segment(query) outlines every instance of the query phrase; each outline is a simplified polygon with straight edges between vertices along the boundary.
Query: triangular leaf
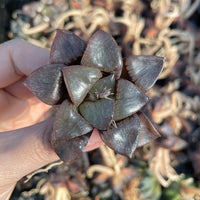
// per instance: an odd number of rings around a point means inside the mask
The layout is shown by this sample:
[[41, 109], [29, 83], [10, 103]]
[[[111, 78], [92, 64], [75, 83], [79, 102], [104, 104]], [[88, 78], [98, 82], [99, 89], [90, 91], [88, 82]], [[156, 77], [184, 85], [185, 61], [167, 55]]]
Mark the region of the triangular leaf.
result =
[[140, 147], [150, 142], [151, 142], [157, 138], [161, 136], [160, 135], [159, 133], [153, 125], [149, 118], [142, 112], [138, 112], [138, 115], [140, 119], [141, 124], [139, 140], [138, 145], [138, 147]]
[[75, 107], [67, 100], [65, 100], [60, 106], [56, 114], [56, 116], [54, 124], [53, 133], [54, 134], [56, 139], [61, 140], [59, 139], [69, 140], [76, 137], [83, 135], [89, 132], [93, 129], [88, 123], [85, 119], [83, 119], [81, 115], [77, 112]]
[[91, 133], [88, 133], [88, 134], [77, 137], [70, 140], [57, 140], [52, 134], [51, 142], [52, 146], [56, 153], [60, 158], [63, 161], [67, 164], [70, 164], [78, 158], [84, 150], [88, 143], [89, 139], [91, 135]]
[[59, 103], [66, 89], [64, 83], [62, 75], [62, 68], [66, 66], [65, 65], [59, 64], [50, 64], [41, 67], [35, 71], [24, 81], [24, 85], [30, 89], [32, 93], [42, 101], [47, 104], [52, 105]]
[[132, 56], [128, 58], [126, 63], [128, 72], [133, 82], [140, 88], [144, 91], [146, 91], [150, 89], [155, 83], [157, 79], [163, 68], [163, 67], [165, 60], [163, 57], [151, 56]]
[[107, 130], [108, 131], [103, 131], [100, 135], [104, 143], [112, 149], [118, 153], [125, 155], [131, 158], [137, 146], [139, 138], [140, 122], [139, 118], [136, 113], [135, 115], [132, 116], [128, 118], [117, 123], [117, 129], [116, 127], [112, 127]]
[[87, 47], [84, 53], [81, 63], [86, 66], [99, 68], [101, 71], [105, 72], [109, 72], [115, 74], [115, 78], [117, 79], [120, 77], [123, 63], [122, 60], [121, 54], [120, 52], [117, 44], [110, 34], [107, 33], [101, 30], [95, 33], [90, 39], [88, 43]]
[[73, 103], [77, 106], [81, 103], [86, 96], [89, 91], [95, 83], [96, 81], [100, 79], [102, 75], [100, 71], [96, 68], [84, 67], [86, 66], [73, 65], [75, 66], [71, 66], [63, 68], [63, 71], [64, 79], [69, 95]]
[[50, 55], [50, 59], [51, 63], [60, 63], [64, 64], [69, 65], [73, 63], [82, 57], [84, 51], [86, 47], [86, 45], [84, 41], [76, 35], [73, 33], [69, 31], [61, 29], [58, 29], [56, 35], [56, 36], [52, 45]]
[[117, 121], [125, 118], [133, 114], [143, 107], [147, 102], [148, 101], [148, 97], [142, 92], [131, 82], [127, 80], [123, 79], [119, 79], [117, 83], [117, 89], [115, 105], [114, 112], [114, 120]]
[[79, 110], [82, 116], [94, 127], [100, 130], [106, 130], [110, 124], [113, 117], [114, 107], [114, 100], [112, 99], [106, 100], [108, 99], [101, 99], [95, 102], [87, 101], [86, 101], [82, 103], [79, 107]]

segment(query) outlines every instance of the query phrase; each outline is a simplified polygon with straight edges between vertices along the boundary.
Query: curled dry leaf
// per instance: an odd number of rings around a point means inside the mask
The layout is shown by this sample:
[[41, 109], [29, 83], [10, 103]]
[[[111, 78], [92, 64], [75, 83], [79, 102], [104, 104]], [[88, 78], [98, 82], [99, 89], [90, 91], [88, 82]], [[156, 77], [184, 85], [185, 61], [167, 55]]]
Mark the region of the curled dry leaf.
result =
[[[52, 146], [60, 158], [67, 163], [72, 162], [86, 146], [93, 128], [97, 128], [103, 141], [112, 149], [121, 154], [131, 157], [137, 147], [141, 146], [157, 138], [159, 134], [154, 127], [149, 118], [140, 111], [148, 101], [148, 97], [143, 92], [151, 88], [155, 82], [163, 68], [164, 59], [160, 57], [150, 56], [136, 56], [128, 58], [125, 66], [123, 66], [122, 57], [116, 42], [109, 34], [103, 31], [97, 31], [90, 39], [86, 47], [85, 42], [73, 33], [65, 30], [58, 30], [57, 34], [51, 49], [50, 60], [53, 64], [43, 67], [32, 73], [30, 77], [25, 81], [25, 85], [38, 97], [43, 101], [49, 104], [56, 104], [61, 103], [57, 112], [51, 139]], [[129, 74], [133, 80], [127, 80], [125, 74]], [[64, 93], [66, 98], [61, 102]], [[123, 78], [120, 77], [123, 69]], [[62, 86], [65, 82], [65, 87]]]

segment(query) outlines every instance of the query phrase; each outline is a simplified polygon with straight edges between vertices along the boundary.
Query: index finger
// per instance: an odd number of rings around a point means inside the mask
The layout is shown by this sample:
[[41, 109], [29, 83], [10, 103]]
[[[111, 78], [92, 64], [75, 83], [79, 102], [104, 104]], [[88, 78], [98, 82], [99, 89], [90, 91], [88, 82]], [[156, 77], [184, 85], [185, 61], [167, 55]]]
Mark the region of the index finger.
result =
[[31, 44], [21, 39], [15, 39], [4, 43], [0, 45], [0, 88], [2, 88], [6, 87], [22, 78], [23, 76], [27, 76], [29, 75], [35, 70], [43, 65], [48, 64], [49, 62], [49, 51], [46, 49], [41, 48]]

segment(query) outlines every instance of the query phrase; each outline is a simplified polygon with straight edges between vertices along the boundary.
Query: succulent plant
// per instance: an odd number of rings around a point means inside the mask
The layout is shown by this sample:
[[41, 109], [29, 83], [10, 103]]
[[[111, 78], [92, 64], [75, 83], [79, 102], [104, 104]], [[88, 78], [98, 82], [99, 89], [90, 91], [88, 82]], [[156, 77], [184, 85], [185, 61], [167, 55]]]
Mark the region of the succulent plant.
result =
[[98, 129], [103, 142], [118, 153], [131, 157], [137, 147], [139, 147], [157, 138], [159, 134], [154, 127], [150, 120], [142, 109], [149, 100], [145, 93], [148, 90], [153, 86], [163, 68], [165, 58], [153, 56], [131, 56], [123, 60], [118, 45], [111, 35], [101, 30], [97, 31], [89, 40], [87, 46], [84, 41], [73, 33], [68, 31], [59, 29], [51, 48], [50, 57], [50, 64], [41, 67], [30, 75], [25, 81], [25, 85], [43, 102], [50, 105], [59, 105], [55, 118], [54, 126], [51, 138], [51, 143], [53, 148], [60, 158], [67, 163], [70, 163], [78, 157], [85, 148], [87, 144], [93, 129]]

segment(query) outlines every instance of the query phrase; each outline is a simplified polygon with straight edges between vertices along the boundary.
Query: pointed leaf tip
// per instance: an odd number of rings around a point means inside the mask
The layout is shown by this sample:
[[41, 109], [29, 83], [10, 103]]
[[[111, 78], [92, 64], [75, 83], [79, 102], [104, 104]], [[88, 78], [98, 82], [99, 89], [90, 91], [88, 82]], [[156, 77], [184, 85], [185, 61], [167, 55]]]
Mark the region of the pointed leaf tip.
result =
[[77, 137], [70, 140], [64, 140], [66, 139], [60, 140], [56, 140], [52, 134], [51, 142], [52, 146], [56, 153], [60, 158], [63, 161], [67, 164], [71, 164], [73, 162], [78, 158], [79, 158], [82, 153], [87, 145], [90, 137], [91, 135], [91, 133], [88, 133], [88, 134]]
[[73, 105], [67, 100], [65, 100], [60, 106], [56, 114], [56, 116], [54, 124], [53, 133], [55, 137], [56, 140], [69, 140], [76, 137], [81, 136], [88, 133], [93, 129], [86, 120], [82, 118], [82, 117], [77, 111]]
[[134, 115], [121, 121], [117, 123], [117, 128], [113, 127], [109, 128], [107, 131], [103, 131], [100, 135], [104, 143], [112, 149], [118, 153], [128, 156], [130, 158], [131, 158], [137, 146], [139, 138], [140, 122], [139, 118], [136, 113]]
[[165, 60], [163, 57], [151, 56], [145, 56], [141, 55], [143, 56], [132, 56], [127, 59], [126, 64], [128, 72], [133, 82], [141, 89], [146, 92], [147, 91], [154, 85], [157, 79], [161, 72], [162, 72]]
[[122, 65], [123, 65], [121, 54], [119, 50], [118, 46], [116, 42], [111, 35], [101, 30], [95, 33], [90, 39], [81, 61], [82, 65], [99, 68], [102, 71], [111, 73], [115, 74], [115, 79], [117, 79], [120, 77], [122, 69]]
[[83, 54], [86, 47], [86, 43], [83, 40], [73, 33], [69, 31], [61, 29], [57, 29], [56, 37], [55, 38], [51, 48], [50, 55], [50, 59], [51, 63], [59, 63], [69, 65], [75, 62], [82, 57]]
[[113, 117], [114, 107], [114, 102], [113, 97], [115, 85], [115, 81], [114, 74], [111, 75], [103, 78], [97, 81], [89, 92], [86, 98], [83, 103], [79, 106], [79, 110], [82, 116], [94, 127], [100, 130], [106, 130], [110, 124]]
[[153, 141], [159, 137], [160, 137], [160, 135], [158, 131], [156, 129], [153, 124], [147, 116], [147, 115], [144, 114], [144, 112], [139, 112], [138, 115], [140, 119], [141, 125], [140, 131], [140, 135], [138, 145], [138, 147], [140, 147], [148, 143]]
[[37, 97], [43, 102], [49, 105], [53, 105], [58, 103], [61, 100], [66, 89], [64, 85], [64, 83], [61, 70], [65, 67], [65, 65], [59, 64], [50, 64], [41, 67], [35, 71], [24, 81], [24, 85], [30, 89], [33, 94]]
[[81, 103], [86, 96], [89, 91], [98, 79], [99, 80], [102, 76], [102, 75], [99, 69], [95, 68], [88, 67], [77, 65], [72, 65], [74, 66], [70, 66], [63, 68], [63, 70], [64, 80], [70, 97], [73, 103], [77, 106]]
[[114, 120], [117, 121], [125, 118], [135, 113], [143, 107], [147, 102], [149, 98], [136, 86], [131, 82], [127, 80], [123, 79], [119, 79], [117, 82], [117, 86], [116, 93], [117, 91], [116, 97], [114, 111]]
[[94, 127], [100, 130], [106, 130], [109, 126], [111, 122], [113, 116], [114, 108], [114, 100], [112, 99], [101, 99], [94, 102], [89, 101], [85, 101], [79, 106], [79, 110], [82, 116]]

